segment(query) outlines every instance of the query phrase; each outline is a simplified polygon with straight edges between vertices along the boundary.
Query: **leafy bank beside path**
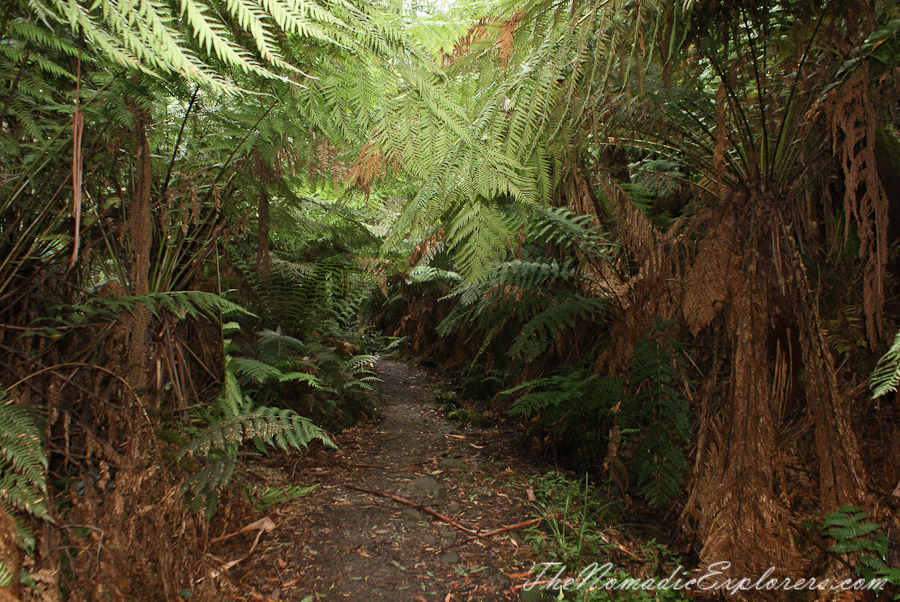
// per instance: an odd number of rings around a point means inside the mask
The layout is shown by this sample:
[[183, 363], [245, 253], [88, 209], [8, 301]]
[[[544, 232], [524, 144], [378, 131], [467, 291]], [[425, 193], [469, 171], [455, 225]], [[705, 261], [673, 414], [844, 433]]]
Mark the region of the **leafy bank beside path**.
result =
[[[430, 400], [439, 382], [431, 375], [398, 362], [382, 360], [377, 369], [384, 401], [383, 417], [374, 424], [351, 430], [338, 438], [340, 452], [318, 448], [296, 463], [280, 467], [296, 485], [320, 484], [310, 495], [272, 508], [270, 516], [278, 526], [234, 575], [251, 591], [247, 600], [420, 600], [519, 600], [523, 579], [535, 562], [532, 550], [522, 544], [523, 524], [534, 523], [533, 510], [528, 502], [526, 478], [516, 469], [520, 461], [501, 452], [500, 441], [487, 432], [459, 434]], [[234, 548], [251, 545], [252, 537], [232, 539]], [[382, 493], [401, 500], [365, 492], [360, 489]]]

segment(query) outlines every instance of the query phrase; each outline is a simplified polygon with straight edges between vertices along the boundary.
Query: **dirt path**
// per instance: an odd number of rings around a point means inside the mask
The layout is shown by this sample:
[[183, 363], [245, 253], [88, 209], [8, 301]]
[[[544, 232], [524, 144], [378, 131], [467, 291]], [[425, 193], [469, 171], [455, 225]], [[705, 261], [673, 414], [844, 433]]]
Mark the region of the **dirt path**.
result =
[[[441, 382], [422, 370], [385, 360], [378, 363], [379, 388], [386, 399], [382, 421], [344, 433], [338, 439], [341, 451], [318, 449], [282, 469], [292, 485], [320, 483], [311, 495], [275, 506], [268, 512], [276, 527], [235, 573], [242, 585], [251, 591], [248, 600], [450, 601], [520, 600], [516, 587], [533, 564], [532, 552], [523, 544], [521, 527], [487, 537], [471, 535], [462, 529], [483, 533], [519, 524], [534, 517], [527, 502], [523, 476], [513, 469], [519, 461], [503, 452], [502, 438], [488, 430], [457, 430], [429, 400]], [[427, 513], [394, 500], [351, 489], [347, 485], [404, 498], [459, 523], [456, 527]], [[247, 545], [248, 536], [241, 536], [234, 546]]]

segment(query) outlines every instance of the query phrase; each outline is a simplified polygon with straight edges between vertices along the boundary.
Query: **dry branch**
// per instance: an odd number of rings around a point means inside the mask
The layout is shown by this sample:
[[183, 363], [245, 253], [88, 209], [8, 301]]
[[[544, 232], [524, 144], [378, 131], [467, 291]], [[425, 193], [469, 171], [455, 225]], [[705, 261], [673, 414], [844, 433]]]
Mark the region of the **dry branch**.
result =
[[502, 533], [525, 528], [539, 524], [542, 520], [542, 517], [529, 520], [504, 527], [495, 529], [479, 535], [479, 537], [488, 538]]
[[419, 505], [401, 497], [389, 494], [345, 484], [346, 488], [390, 499], [399, 503], [412, 507], [430, 515], [476, 538], [489, 538], [499, 534], [536, 525], [540, 523], [542, 519], [538, 518], [495, 529], [490, 531], [484, 532], [467, 528], [456, 521], [424, 506]]
[[346, 488], [390, 499], [399, 503], [407, 505], [432, 516], [452, 526], [457, 529], [469, 534], [477, 535], [478, 531], [466, 527], [450, 518], [428, 508], [414, 503], [404, 498], [390, 494], [362, 488], [347, 484], [344, 484]]

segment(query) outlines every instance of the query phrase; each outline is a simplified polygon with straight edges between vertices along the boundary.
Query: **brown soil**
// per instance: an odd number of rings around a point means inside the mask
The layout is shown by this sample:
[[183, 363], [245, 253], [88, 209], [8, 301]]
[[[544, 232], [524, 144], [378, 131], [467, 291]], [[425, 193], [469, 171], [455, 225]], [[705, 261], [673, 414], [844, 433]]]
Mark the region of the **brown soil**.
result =
[[[249, 557], [233, 568], [232, 576], [247, 594], [241, 599], [301, 601], [328, 600], [370, 601], [375, 600], [432, 602], [519, 600], [519, 589], [535, 560], [523, 540], [523, 526], [485, 537], [485, 533], [534, 519], [534, 509], [527, 503], [525, 477], [516, 469], [522, 461], [504, 450], [504, 437], [490, 430], [466, 429], [458, 430], [430, 400], [441, 383], [437, 377], [398, 362], [382, 360], [376, 367], [384, 400], [383, 420], [343, 433], [338, 439], [340, 451], [317, 448], [300, 459], [290, 458], [278, 468], [290, 485], [319, 485], [310, 495], [270, 507], [267, 515], [275, 524], [274, 530], [262, 534], [259, 545]], [[246, 555], [256, 534], [248, 533], [228, 540], [221, 552], [225, 558]], [[458, 526], [396, 500], [348, 488], [354, 487], [396, 496], [443, 515]]]

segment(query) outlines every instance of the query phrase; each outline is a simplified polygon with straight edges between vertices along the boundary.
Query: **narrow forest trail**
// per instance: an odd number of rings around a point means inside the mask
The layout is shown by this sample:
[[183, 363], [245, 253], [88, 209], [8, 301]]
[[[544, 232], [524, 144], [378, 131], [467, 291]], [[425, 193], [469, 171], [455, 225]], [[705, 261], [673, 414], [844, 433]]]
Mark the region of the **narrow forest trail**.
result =
[[[310, 495], [274, 506], [268, 513], [277, 528], [264, 535], [258, 549], [234, 574], [251, 593], [248, 600], [452, 601], [519, 600], [523, 576], [536, 562], [529, 548], [522, 543], [522, 526], [484, 537], [487, 532], [520, 524], [534, 518], [534, 510], [526, 500], [526, 476], [520, 471], [521, 460], [503, 451], [503, 439], [488, 430], [465, 430], [459, 433], [430, 399], [441, 381], [426, 371], [383, 359], [378, 365], [379, 388], [384, 397], [383, 419], [343, 433], [338, 438], [340, 451], [317, 449], [281, 469], [292, 485], [319, 485]], [[359, 491], [352, 487], [398, 496], [457, 522], [458, 527], [399, 501]], [[477, 537], [459, 527], [479, 532]], [[242, 536], [244, 546], [253, 538]]]

